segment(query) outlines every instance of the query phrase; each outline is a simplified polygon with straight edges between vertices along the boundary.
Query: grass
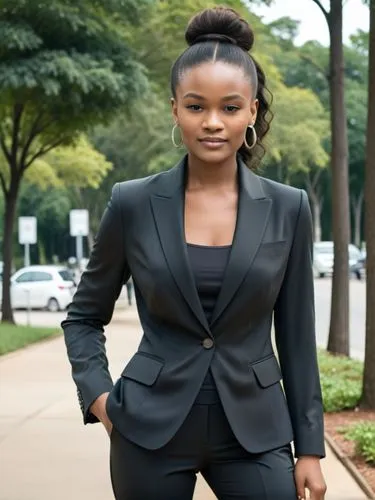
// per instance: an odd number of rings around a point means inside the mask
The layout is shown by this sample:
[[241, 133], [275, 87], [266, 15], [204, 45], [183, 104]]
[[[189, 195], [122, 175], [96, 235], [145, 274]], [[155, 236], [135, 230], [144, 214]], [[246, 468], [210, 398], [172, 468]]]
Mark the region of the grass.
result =
[[347, 356], [334, 355], [322, 349], [318, 349], [319, 368], [321, 372], [334, 376], [341, 376], [348, 380], [361, 381], [363, 373], [363, 362], [361, 361], [346, 357]]
[[11, 352], [44, 339], [56, 336], [60, 334], [59, 328], [48, 328], [38, 327], [20, 326], [4, 323], [0, 323], [0, 356]]
[[361, 395], [362, 389], [363, 363], [343, 356], [334, 356], [326, 351], [319, 349], [318, 354], [320, 377], [323, 396], [324, 412], [331, 412], [342, 411], [346, 409], [352, 409], [357, 406]]

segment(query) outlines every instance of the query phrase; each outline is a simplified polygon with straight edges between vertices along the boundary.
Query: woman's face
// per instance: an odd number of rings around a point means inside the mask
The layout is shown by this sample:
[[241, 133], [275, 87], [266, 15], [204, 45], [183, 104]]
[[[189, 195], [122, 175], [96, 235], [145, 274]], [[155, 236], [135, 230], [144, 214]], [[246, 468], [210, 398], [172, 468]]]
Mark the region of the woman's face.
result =
[[188, 70], [183, 74], [176, 89], [176, 98], [172, 100], [173, 118], [180, 128], [183, 141], [190, 154], [205, 163], [221, 163], [233, 158], [243, 143], [248, 125], [255, 124], [258, 102], [253, 96], [253, 91], [250, 83], [242, 68], [220, 61], [203, 63]]

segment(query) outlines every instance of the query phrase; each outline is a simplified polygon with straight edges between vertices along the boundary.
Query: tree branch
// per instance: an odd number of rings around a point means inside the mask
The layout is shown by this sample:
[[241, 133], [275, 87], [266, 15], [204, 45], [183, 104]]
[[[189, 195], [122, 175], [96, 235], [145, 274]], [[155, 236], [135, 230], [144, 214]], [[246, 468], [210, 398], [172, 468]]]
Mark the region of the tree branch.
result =
[[302, 54], [301, 53], [300, 57], [302, 60], [310, 64], [323, 76], [324, 76], [327, 81], [329, 80], [329, 74], [324, 71], [315, 61], [306, 55]]
[[21, 126], [21, 119], [24, 108], [24, 104], [15, 103], [13, 107], [13, 122], [12, 139], [11, 152], [10, 154], [14, 165], [17, 165], [17, 154], [19, 146], [19, 134]]
[[60, 137], [59, 139], [53, 142], [48, 145], [44, 145], [32, 156], [30, 160], [25, 163], [23, 168], [23, 172], [38, 158], [46, 154], [53, 149], [64, 143], [67, 138], [68, 137]]
[[3, 152], [10, 166], [11, 160], [11, 156], [10, 152], [7, 147], [5, 143], [5, 139], [2, 133], [0, 133], [0, 145]]
[[5, 198], [8, 194], [8, 192], [5, 180], [3, 175], [0, 171], [0, 182]]
[[312, 0], [320, 9], [324, 15], [328, 24], [329, 24], [329, 17], [330, 13], [324, 8], [320, 0]]
[[23, 148], [20, 165], [25, 165], [27, 156], [29, 152], [30, 147], [35, 137], [41, 133], [53, 123], [53, 121], [52, 120], [43, 125], [44, 126], [38, 127], [38, 126], [43, 116], [43, 111], [41, 111], [36, 118], [30, 129], [29, 135], [25, 144]]
[[315, 191], [320, 179], [323, 169], [321, 169], [321, 168], [316, 171], [314, 177], [313, 175], [313, 179], [312, 183]]
[[306, 172], [305, 177], [305, 184], [309, 193], [313, 188], [312, 181], [311, 183], [310, 173], [308, 172]]

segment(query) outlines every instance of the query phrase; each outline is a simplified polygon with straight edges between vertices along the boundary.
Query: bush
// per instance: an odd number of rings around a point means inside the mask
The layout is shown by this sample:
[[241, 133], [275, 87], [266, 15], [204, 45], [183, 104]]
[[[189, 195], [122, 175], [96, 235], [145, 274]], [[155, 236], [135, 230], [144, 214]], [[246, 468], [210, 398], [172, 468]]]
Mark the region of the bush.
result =
[[318, 350], [318, 358], [322, 390], [324, 411], [329, 412], [341, 411], [347, 409], [352, 409], [356, 407], [361, 396], [362, 388], [363, 364], [362, 362], [343, 356], [332, 355], [326, 351]]
[[354, 425], [349, 428], [341, 429], [340, 432], [342, 432], [346, 438], [355, 442], [356, 448], [356, 452], [364, 457], [367, 462], [375, 466], [375, 422], [370, 422], [362, 421]]

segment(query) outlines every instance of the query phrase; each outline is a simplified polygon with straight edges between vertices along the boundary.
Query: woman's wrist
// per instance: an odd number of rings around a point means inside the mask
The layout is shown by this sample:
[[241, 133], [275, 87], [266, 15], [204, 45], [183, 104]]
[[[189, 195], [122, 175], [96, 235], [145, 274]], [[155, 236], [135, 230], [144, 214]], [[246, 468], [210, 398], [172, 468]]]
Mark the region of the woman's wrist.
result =
[[108, 419], [106, 411], [106, 402], [109, 392], [107, 392], [102, 394], [91, 404], [90, 408], [90, 412], [94, 415], [102, 422]]

